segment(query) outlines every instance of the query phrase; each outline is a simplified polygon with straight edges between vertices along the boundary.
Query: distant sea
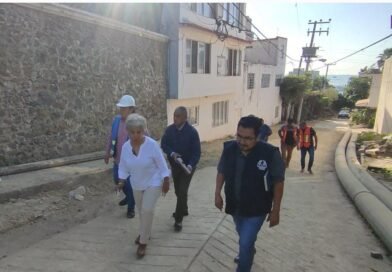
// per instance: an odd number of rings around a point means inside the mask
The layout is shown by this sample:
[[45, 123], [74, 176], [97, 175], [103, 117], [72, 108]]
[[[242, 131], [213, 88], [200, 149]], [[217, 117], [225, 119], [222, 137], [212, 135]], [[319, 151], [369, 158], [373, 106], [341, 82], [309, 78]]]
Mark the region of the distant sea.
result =
[[334, 86], [335, 86], [339, 93], [343, 93], [345, 86], [347, 85], [350, 78], [357, 75], [328, 75], [328, 79], [330, 84]]

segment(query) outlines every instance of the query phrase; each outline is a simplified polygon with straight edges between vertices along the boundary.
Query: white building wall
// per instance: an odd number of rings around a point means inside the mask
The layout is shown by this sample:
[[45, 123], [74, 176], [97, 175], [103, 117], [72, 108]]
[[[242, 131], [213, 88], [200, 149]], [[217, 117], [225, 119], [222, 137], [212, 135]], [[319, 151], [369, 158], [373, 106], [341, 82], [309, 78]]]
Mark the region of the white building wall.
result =
[[375, 122], [374, 129], [377, 133], [392, 133], [392, 56], [386, 60], [384, 64], [381, 85], [379, 97]]
[[[187, 99], [205, 96], [220, 95], [224, 95], [234, 93], [242, 88], [242, 72], [240, 76], [217, 76], [217, 64], [218, 58], [226, 48], [233, 49], [242, 50], [242, 55], [244, 55], [244, 50], [248, 42], [227, 38], [224, 43], [218, 39], [215, 33], [212, 33], [192, 27], [183, 27], [180, 29], [179, 50], [179, 66], [178, 89], [178, 99]], [[204, 74], [186, 73], [186, 39], [190, 39], [196, 41], [203, 42], [211, 44], [211, 57], [210, 68], [211, 70], [209, 74]]]
[[[257, 116], [263, 118], [266, 124], [271, 125], [279, 123], [281, 115], [281, 103], [282, 103], [279, 92], [280, 92], [279, 87], [275, 85], [275, 79], [277, 74], [283, 75], [285, 71], [278, 70], [276, 66], [257, 64], [245, 64], [244, 69], [244, 82], [242, 92], [238, 96], [239, 102], [241, 100], [242, 116], [252, 114]], [[255, 84], [254, 89], [247, 89], [247, 73], [255, 73]], [[261, 88], [261, 81], [263, 73], [271, 75], [270, 80], [270, 86], [267, 88]]]
[[377, 108], [378, 104], [379, 97], [381, 85], [382, 74], [381, 73], [379, 74], [372, 74], [370, 75], [372, 79], [371, 86], [369, 92], [369, 102], [368, 107], [373, 108]]
[[[240, 113], [238, 105], [235, 100], [235, 94], [230, 94], [228, 95], [221, 95], [217, 96], [201, 97], [189, 99], [171, 99], [167, 100], [168, 118], [168, 124], [173, 123], [173, 115], [176, 108], [180, 106], [189, 107], [199, 106], [199, 120], [198, 124], [193, 126], [197, 129], [201, 141], [209, 141], [225, 137], [230, 135], [234, 135], [236, 130], [236, 126], [240, 117]], [[214, 127], [212, 122], [213, 110], [213, 103], [227, 100], [229, 101], [228, 112], [228, 123], [226, 124]]]

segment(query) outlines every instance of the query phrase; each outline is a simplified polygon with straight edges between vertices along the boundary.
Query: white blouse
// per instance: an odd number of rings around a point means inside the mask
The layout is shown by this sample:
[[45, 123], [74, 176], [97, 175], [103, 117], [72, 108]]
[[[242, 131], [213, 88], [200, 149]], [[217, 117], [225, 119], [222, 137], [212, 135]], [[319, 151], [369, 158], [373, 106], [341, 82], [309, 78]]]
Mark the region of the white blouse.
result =
[[144, 190], [150, 187], [156, 187], [161, 186], [164, 178], [170, 176], [170, 172], [161, 150], [157, 142], [149, 137], [145, 136], [145, 141], [140, 147], [139, 152], [137, 156], [133, 154], [130, 140], [129, 140], [123, 144], [119, 166], [119, 178], [125, 180], [129, 175], [133, 190]]

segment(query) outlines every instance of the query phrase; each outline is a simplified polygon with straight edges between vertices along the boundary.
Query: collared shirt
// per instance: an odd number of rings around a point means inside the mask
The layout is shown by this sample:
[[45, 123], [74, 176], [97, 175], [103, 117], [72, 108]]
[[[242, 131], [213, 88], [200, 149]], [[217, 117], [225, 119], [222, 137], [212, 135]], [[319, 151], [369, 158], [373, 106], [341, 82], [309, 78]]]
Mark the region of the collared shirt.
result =
[[149, 137], [145, 136], [145, 141], [140, 147], [138, 155], [133, 154], [131, 144], [129, 139], [123, 146], [119, 166], [119, 179], [126, 179], [129, 175], [132, 188], [135, 190], [144, 190], [150, 187], [156, 187], [161, 185], [163, 179], [170, 176], [170, 170], [169, 170], [161, 150], [157, 142]]
[[[124, 144], [128, 139], [128, 133], [126, 128], [126, 124], [125, 120], [121, 119], [119, 125], [117, 139], [116, 150], [115, 154], [117, 155], [114, 158], [114, 163], [119, 164], [121, 156], [122, 147]], [[108, 132], [107, 142], [105, 150], [106, 154], [109, 155], [110, 153], [112, 140], [111, 139], [111, 126]]]

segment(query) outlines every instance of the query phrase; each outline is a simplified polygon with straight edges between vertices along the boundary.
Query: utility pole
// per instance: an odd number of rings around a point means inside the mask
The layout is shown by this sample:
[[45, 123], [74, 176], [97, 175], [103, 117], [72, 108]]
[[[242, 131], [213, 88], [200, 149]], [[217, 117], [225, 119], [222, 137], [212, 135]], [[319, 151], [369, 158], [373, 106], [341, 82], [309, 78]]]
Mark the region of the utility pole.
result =
[[327, 65], [325, 77], [324, 76], [322, 88], [324, 91], [325, 83], [326, 81], [327, 83], [327, 79], [329, 67], [331, 65], [335, 65], [335, 63], [328, 63]]
[[[320, 30], [316, 30], [317, 25], [320, 24], [328, 24], [331, 22], [331, 18], [327, 21], [322, 21], [321, 19], [318, 21], [313, 21], [313, 22], [309, 20], [308, 24], [313, 26], [313, 30], [311, 31], [308, 29], [307, 33], [308, 35], [311, 33], [311, 37], [310, 46], [308, 47], [304, 47], [303, 49], [302, 58], [304, 58], [306, 63], [305, 73], [308, 72], [311, 59], [316, 57], [316, 54], [318, 47], [314, 47], [314, 37], [317, 32], [320, 36], [323, 33], [327, 33], [328, 36], [329, 32], [329, 28], [326, 30], [322, 30], [320, 26]], [[305, 95], [302, 95], [298, 111], [297, 120], [297, 124], [300, 123], [301, 119], [304, 96]]]

